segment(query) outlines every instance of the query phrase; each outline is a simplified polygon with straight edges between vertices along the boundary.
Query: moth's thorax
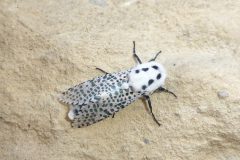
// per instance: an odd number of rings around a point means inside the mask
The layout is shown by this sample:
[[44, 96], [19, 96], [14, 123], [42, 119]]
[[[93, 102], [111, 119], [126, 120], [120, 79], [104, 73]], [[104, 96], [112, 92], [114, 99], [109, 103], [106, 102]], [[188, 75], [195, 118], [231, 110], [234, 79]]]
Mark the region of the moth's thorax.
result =
[[166, 72], [163, 66], [160, 64], [156, 62], [150, 62], [146, 63], [140, 64], [133, 68], [131, 70], [128, 76], [129, 80], [129, 85], [134, 91], [135, 92], [139, 92], [139, 91], [143, 93], [150, 94], [156, 90], [158, 88], [163, 85], [166, 78]]

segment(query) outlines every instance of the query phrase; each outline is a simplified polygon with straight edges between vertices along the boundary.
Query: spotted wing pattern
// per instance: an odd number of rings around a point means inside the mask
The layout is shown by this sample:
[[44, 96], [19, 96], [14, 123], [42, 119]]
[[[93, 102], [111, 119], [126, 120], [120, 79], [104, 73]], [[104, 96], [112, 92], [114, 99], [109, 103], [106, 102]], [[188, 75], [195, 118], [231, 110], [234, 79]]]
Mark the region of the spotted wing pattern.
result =
[[80, 84], [68, 89], [65, 93], [64, 91], [60, 99], [61, 101], [71, 105], [70, 111], [73, 116], [72, 125], [74, 127], [78, 127], [78, 128], [90, 125], [97, 122], [102, 120], [112, 115], [128, 105], [134, 101], [138, 98], [142, 96], [140, 93], [133, 92], [132, 89], [128, 85], [128, 77], [129, 71], [120, 72], [111, 74], [106, 74], [103, 76], [98, 77]]

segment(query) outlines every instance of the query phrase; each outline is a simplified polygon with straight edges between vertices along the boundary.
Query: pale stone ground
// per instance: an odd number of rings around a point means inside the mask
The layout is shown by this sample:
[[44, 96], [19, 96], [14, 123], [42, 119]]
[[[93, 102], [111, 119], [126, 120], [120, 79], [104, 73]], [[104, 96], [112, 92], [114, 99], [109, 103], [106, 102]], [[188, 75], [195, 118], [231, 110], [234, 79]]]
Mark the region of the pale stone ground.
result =
[[[134, 0], [116, 1], [92, 0], [86, 1], [66, 0], [11, 0], [0, 0], [0, 7], [0, 110], [0, 160], [35, 160], [39, 159], [48, 160], [71, 160], [84, 159], [88, 160], [111, 159], [191, 160], [195, 159], [240, 160], [240, 46], [240, 0], [224, 0], [162, 0], [140, 1]], [[87, 128], [77, 129], [72, 129], [66, 118], [68, 107], [59, 103], [56, 97], [60, 92], [73, 85], [102, 74], [94, 69], [96, 65], [110, 72], [129, 68], [134, 65], [132, 54], [132, 40], [137, 41], [137, 50], [140, 56], [146, 61], [161, 49], [162, 53], [157, 61], [162, 63], [166, 67], [169, 76], [166, 82], [166, 87], [178, 94], [178, 100], [167, 94], [154, 94], [152, 98], [155, 116], [163, 124], [160, 128], [154, 123], [141, 101], [136, 102], [117, 114], [114, 119], [110, 118]]]

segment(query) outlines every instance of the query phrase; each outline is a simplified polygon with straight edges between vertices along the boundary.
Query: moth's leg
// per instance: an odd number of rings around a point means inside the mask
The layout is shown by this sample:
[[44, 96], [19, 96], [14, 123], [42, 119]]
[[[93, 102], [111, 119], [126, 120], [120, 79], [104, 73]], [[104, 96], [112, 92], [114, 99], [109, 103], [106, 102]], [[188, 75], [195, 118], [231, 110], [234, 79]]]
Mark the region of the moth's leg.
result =
[[115, 115], [115, 112], [112, 116], [113, 119]]
[[141, 60], [136, 53], [135, 46], [135, 41], [133, 41], [133, 55], [135, 59], [136, 59], [139, 64], [142, 64], [142, 61]]
[[157, 89], [161, 92], [165, 92], [171, 94], [176, 98], [177, 98], [176, 94], [175, 94], [172, 92], [162, 87], [161, 87]]
[[154, 61], [155, 61], [157, 57], [158, 57], [161, 52], [160, 50], [155, 56], [154, 58], [153, 56], [153, 58], [149, 60], [149, 62]]
[[108, 72], [104, 71], [104, 70], [97, 67], [94, 69], [96, 69], [106, 74], [110, 74]]
[[155, 116], [152, 111], [152, 106], [151, 101], [149, 96], [144, 96], [147, 101], [149, 109], [151, 113], [153, 119], [160, 127], [161, 125], [157, 120], [155, 117]]

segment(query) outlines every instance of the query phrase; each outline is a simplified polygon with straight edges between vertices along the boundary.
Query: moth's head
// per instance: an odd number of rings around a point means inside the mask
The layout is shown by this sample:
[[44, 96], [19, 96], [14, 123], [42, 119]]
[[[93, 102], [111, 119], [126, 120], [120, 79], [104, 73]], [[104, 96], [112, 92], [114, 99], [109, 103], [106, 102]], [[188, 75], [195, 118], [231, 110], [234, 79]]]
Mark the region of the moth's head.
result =
[[131, 86], [135, 93], [140, 91], [141, 93], [150, 94], [159, 88], [164, 85], [164, 82], [166, 78], [166, 72], [163, 66], [157, 62], [151, 61], [151, 62], [140, 64], [133, 68], [131, 70], [128, 79], [129, 77], [129, 86]]

